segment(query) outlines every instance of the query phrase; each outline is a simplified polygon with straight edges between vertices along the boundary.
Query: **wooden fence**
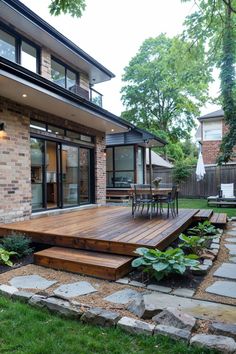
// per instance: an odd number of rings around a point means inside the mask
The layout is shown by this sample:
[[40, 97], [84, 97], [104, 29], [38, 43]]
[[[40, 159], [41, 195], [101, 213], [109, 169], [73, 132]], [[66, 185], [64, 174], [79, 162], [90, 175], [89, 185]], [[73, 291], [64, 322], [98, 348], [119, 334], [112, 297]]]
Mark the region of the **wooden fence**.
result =
[[[236, 164], [220, 166], [205, 166], [206, 173], [203, 180], [199, 182], [197, 181], [195, 172], [197, 168], [192, 168], [192, 172], [190, 176], [186, 181], [181, 183], [180, 188], [180, 196], [184, 197], [195, 198], [204, 198], [209, 196], [213, 196], [218, 194], [221, 183], [234, 183], [235, 193], [236, 196]], [[162, 179], [161, 183], [164, 184], [172, 185], [173, 182], [172, 177], [172, 169], [154, 168], [153, 171], [153, 179], [157, 177], [161, 177]], [[146, 176], [149, 176], [148, 172]]]

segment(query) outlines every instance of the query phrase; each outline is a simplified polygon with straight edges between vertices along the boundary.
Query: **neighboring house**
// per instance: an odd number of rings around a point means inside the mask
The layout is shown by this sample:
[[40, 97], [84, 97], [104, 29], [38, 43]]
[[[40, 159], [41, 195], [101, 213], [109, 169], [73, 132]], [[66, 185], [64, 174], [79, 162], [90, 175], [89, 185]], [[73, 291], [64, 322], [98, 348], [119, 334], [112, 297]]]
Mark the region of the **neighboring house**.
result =
[[[170, 168], [171, 170], [174, 166], [167, 160], [166, 160], [163, 158], [158, 154], [153, 151], [151, 153], [151, 171], [150, 169], [149, 158], [149, 154], [147, 151], [146, 156], [146, 160], [147, 178], [147, 182], [151, 181], [150, 180], [150, 176], [151, 174], [151, 178], [154, 179], [157, 177], [163, 177], [163, 172], [165, 177], [166, 175], [166, 172], [170, 177], [171, 175], [171, 173]], [[166, 178], [164, 177], [161, 183], [167, 183]]]
[[[91, 88], [94, 84], [109, 80], [115, 76], [111, 72], [61, 34], [19, 1], [3, 0], [0, 3], [0, 191], [1, 198], [0, 222], [8, 222], [28, 219], [33, 212], [40, 212], [55, 209], [72, 208], [91, 203], [104, 203], [106, 198], [106, 144], [105, 135], [111, 133], [124, 134], [135, 127], [101, 107], [101, 96]], [[140, 168], [136, 178], [129, 169], [128, 178], [135, 181], [140, 178]], [[136, 161], [143, 156], [138, 149], [137, 156], [132, 158]], [[115, 178], [121, 177], [119, 172]]]
[[200, 125], [197, 131], [196, 136], [197, 140], [201, 143], [202, 149], [203, 160], [205, 164], [216, 164], [217, 157], [219, 153], [222, 140], [223, 136], [227, 132], [227, 128], [225, 124], [224, 113], [222, 109], [215, 111], [205, 115], [198, 118]]
[[108, 134], [106, 137], [106, 154], [107, 164], [106, 168], [107, 192], [107, 196], [120, 195], [118, 196], [127, 195], [128, 191], [132, 183], [136, 183], [141, 184], [147, 182], [146, 165], [146, 156], [153, 147], [163, 146], [167, 143], [157, 136], [142, 129], [132, 126], [128, 132], [126, 132], [115, 134]]

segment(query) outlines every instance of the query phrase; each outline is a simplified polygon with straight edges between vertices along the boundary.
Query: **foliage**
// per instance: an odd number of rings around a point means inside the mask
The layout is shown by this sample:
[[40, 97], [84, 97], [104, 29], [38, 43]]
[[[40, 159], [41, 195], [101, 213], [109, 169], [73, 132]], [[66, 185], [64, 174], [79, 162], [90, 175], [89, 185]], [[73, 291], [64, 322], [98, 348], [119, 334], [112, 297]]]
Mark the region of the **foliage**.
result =
[[12, 255], [16, 255], [16, 252], [10, 251], [10, 252], [1, 247], [0, 248], [0, 263], [5, 265], [12, 266], [13, 264], [10, 260], [10, 259]]
[[85, 0], [51, 0], [51, 4], [50, 2], [49, 8], [51, 15], [53, 15], [57, 16], [63, 13], [66, 14], [68, 13], [69, 14], [73, 17], [81, 17], [83, 12], [85, 9], [86, 5]]
[[177, 161], [175, 164], [173, 171], [173, 179], [174, 183], [179, 184], [187, 179], [191, 174], [192, 173], [191, 168], [185, 161]]
[[198, 225], [192, 228], [188, 229], [188, 234], [193, 235], [199, 236], [200, 237], [217, 235], [219, 232], [219, 231], [215, 226], [211, 224], [212, 223], [206, 220], [206, 221], [202, 222], [204, 223], [199, 222]]
[[124, 118], [140, 127], [153, 131], [158, 129], [166, 133], [171, 138], [172, 142], [177, 142], [178, 139], [189, 137], [192, 129], [195, 126], [194, 119], [199, 112], [199, 108], [208, 100], [208, 85], [211, 79], [210, 71], [205, 59], [205, 53], [203, 48], [200, 50], [193, 46], [189, 51], [190, 43], [183, 40], [177, 36], [173, 38], [168, 38], [164, 33], [155, 38], [150, 38], [144, 41], [135, 57], [132, 58], [129, 64], [125, 69], [123, 80], [125, 84], [121, 91], [122, 93], [122, 100], [127, 109], [123, 114]]
[[90, 354], [126, 354], [130, 353], [141, 354], [165, 353], [172, 354], [212, 354], [217, 352], [206, 349], [189, 346], [182, 341], [174, 341], [168, 337], [155, 335], [156, 336], [131, 335], [118, 328], [107, 328], [85, 324], [80, 321], [71, 320], [67, 318], [61, 318], [41, 308], [35, 308], [23, 303], [9, 299], [0, 296], [0, 316], [1, 330], [0, 353], [11, 354], [84, 354], [92, 353]]
[[17, 257], [21, 258], [22, 257], [26, 256], [32, 253], [34, 249], [30, 247], [31, 239], [23, 235], [15, 233], [12, 233], [11, 235], [4, 237], [1, 241], [1, 245], [5, 250], [9, 251], [13, 251], [17, 253]]
[[[208, 59], [212, 66], [215, 65], [220, 69], [221, 91], [221, 103], [224, 111], [225, 119], [229, 129], [222, 141], [221, 149], [221, 153], [218, 159], [218, 163], [228, 162], [233, 155], [233, 148], [236, 144], [236, 76], [235, 72], [236, 56], [236, 0], [196, 0], [197, 10], [186, 18], [185, 23], [187, 27], [187, 31], [185, 34], [185, 38], [191, 39], [193, 44], [199, 47], [208, 49]], [[191, 0], [181, 0], [186, 2]]]
[[137, 248], [135, 252], [136, 253], [141, 256], [133, 260], [132, 265], [133, 267], [137, 267], [144, 266], [144, 270], [151, 273], [158, 281], [172, 273], [184, 274], [188, 267], [196, 267], [199, 265], [199, 261], [197, 261], [198, 256], [191, 254], [185, 255], [182, 249], [178, 248], [170, 248], [163, 252], [157, 249]]
[[201, 254], [203, 250], [206, 246], [208, 240], [204, 237], [196, 236], [187, 236], [183, 234], [180, 234], [179, 238], [182, 242], [183, 241], [179, 246], [180, 248], [184, 248], [188, 249], [195, 254], [200, 255], [202, 255]]

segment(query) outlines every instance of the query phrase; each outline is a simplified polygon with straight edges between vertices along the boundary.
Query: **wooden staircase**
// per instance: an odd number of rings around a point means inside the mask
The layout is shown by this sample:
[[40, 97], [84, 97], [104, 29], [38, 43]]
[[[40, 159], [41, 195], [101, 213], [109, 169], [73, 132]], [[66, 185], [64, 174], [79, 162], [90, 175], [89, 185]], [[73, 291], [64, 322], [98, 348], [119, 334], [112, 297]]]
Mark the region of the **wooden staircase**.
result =
[[108, 280], [117, 280], [131, 271], [131, 262], [133, 257], [102, 253], [98, 252], [74, 249], [59, 247], [52, 247], [39, 252], [34, 254], [34, 262], [35, 264], [59, 270], [64, 270], [76, 273], [79, 273], [96, 277]]
[[212, 211], [214, 210], [202, 209], [196, 214], [194, 216], [193, 220], [196, 221], [202, 222], [208, 220], [214, 225], [217, 227], [225, 227], [227, 223], [227, 214], [225, 213], [217, 213]]

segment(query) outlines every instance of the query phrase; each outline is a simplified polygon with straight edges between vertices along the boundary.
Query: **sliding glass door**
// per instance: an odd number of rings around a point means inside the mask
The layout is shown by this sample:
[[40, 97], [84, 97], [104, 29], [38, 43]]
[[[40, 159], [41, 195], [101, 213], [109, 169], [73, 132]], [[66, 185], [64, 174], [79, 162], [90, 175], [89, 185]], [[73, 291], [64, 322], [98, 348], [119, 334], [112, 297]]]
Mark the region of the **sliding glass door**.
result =
[[93, 171], [91, 167], [91, 149], [59, 142], [52, 141], [35, 137], [31, 137], [31, 173], [32, 195], [32, 210], [36, 211], [57, 208], [73, 207], [78, 205], [92, 202], [91, 198], [94, 185], [93, 176]]

